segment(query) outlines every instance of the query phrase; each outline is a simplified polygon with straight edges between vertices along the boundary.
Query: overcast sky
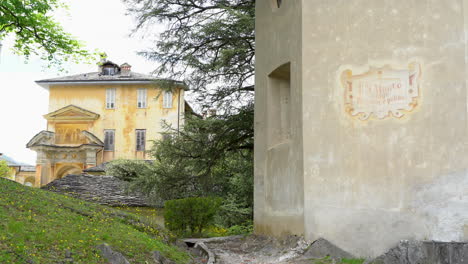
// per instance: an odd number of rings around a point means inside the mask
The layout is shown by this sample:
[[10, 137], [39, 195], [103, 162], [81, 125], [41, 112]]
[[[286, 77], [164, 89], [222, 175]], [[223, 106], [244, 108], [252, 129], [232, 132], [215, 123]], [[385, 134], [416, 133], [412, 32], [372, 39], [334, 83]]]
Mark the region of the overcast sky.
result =
[[[35, 58], [26, 63], [23, 58], [14, 55], [10, 50], [12, 41], [6, 39], [0, 57], [0, 152], [5, 154], [21, 162], [35, 164], [36, 158], [35, 152], [26, 149], [25, 145], [36, 133], [46, 129], [46, 120], [42, 117], [48, 111], [48, 92], [33, 82], [37, 80], [65, 75], [54, 70], [45, 69], [45, 63]], [[68, 32], [84, 42], [90, 50], [98, 49], [107, 53], [109, 59], [119, 64], [126, 62], [132, 65], [132, 70], [141, 73], [149, 73], [155, 68], [155, 64], [137, 55], [136, 52], [150, 46], [149, 41], [144, 41], [138, 38], [131, 38], [129, 35], [135, 24], [133, 19], [126, 15], [125, 5], [118, 0], [82, 0], [76, 1], [68, 0], [69, 12], [60, 12], [56, 14], [58, 20]], [[66, 65], [67, 75], [95, 71], [97, 65]]]

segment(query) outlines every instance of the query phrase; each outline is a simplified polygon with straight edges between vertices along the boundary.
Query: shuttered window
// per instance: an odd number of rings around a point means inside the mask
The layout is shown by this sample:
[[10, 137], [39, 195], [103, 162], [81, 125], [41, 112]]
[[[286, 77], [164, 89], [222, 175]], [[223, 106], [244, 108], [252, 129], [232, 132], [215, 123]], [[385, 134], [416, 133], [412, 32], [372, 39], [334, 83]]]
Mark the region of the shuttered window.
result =
[[172, 108], [172, 102], [173, 96], [171, 91], [166, 91], [164, 92], [163, 101], [163, 108]]
[[136, 151], [145, 151], [146, 137], [146, 130], [142, 129], [137, 129], [136, 132]]
[[106, 108], [109, 109], [115, 109], [116, 95], [116, 88], [107, 88], [106, 91]]
[[146, 108], [147, 106], [147, 89], [145, 88], [141, 88], [137, 89], [137, 107], [140, 108]]
[[104, 140], [104, 150], [107, 151], [114, 151], [115, 147], [115, 130], [104, 130], [105, 137]]

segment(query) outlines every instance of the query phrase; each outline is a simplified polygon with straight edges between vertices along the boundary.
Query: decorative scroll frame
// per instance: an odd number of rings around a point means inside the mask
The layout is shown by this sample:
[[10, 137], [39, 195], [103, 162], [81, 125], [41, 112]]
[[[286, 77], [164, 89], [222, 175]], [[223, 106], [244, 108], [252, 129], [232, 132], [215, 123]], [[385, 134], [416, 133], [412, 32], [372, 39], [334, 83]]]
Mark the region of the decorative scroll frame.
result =
[[340, 78], [344, 89], [344, 101], [345, 111], [352, 116], [361, 120], [366, 120], [372, 117], [379, 119], [384, 119], [389, 117], [400, 118], [415, 109], [418, 104], [418, 100], [420, 97], [420, 87], [421, 67], [420, 63], [415, 62], [411, 62], [406, 69], [395, 69], [389, 65], [378, 68], [372, 67], [365, 73], [354, 75], [351, 69], [347, 69], [341, 72]]

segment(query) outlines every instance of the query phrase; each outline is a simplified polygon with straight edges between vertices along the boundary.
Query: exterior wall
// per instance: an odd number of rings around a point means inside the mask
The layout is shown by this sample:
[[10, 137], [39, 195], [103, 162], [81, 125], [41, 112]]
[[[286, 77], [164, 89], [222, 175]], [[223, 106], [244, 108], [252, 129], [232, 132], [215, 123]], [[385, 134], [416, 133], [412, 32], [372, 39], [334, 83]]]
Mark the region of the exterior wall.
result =
[[[180, 92], [180, 102], [181, 110], [180, 115], [183, 116], [184, 104], [184, 92], [181, 88], [177, 91], [173, 92], [173, 106], [170, 110], [162, 108], [162, 103], [163, 97], [160, 89], [156, 89], [153, 85], [113, 85], [51, 86], [49, 100], [49, 112], [52, 112], [71, 104], [99, 114], [101, 118], [91, 123], [87, 123], [88, 131], [94, 134], [102, 140], [104, 140], [104, 129], [115, 129], [115, 153], [109, 153], [99, 154], [107, 161], [120, 158], [131, 159], [139, 158], [144, 159], [151, 158], [147, 155], [136, 152], [136, 129], [146, 129], [147, 151], [151, 146], [151, 141], [160, 138], [159, 133], [163, 131], [161, 124], [162, 120], [166, 120], [177, 128], [178, 102]], [[116, 105], [115, 109], [106, 109], [106, 88], [116, 88]], [[148, 88], [147, 93], [147, 108], [141, 109], [137, 108], [137, 88]], [[55, 131], [55, 122], [48, 122], [48, 131]], [[81, 129], [83, 124], [74, 123], [68, 126], [75, 126]]]
[[[293, 108], [291, 118], [303, 131], [303, 150], [300, 145], [290, 145], [293, 153], [303, 152], [303, 171], [296, 171], [300, 176], [284, 174], [291, 179], [290, 184], [296, 185], [296, 177], [303, 177], [303, 186], [295, 191], [304, 193], [304, 233], [307, 239], [322, 237], [357, 256], [372, 257], [383, 253], [404, 239], [450, 241], [463, 241], [468, 239], [468, 209], [467, 89], [467, 49], [466, 40], [468, 0], [434, 1], [418, 0], [414, 1], [398, 0], [388, 1], [358, 0], [354, 1], [322, 0], [283, 1], [282, 15], [271, 13], [268, 0], [257, 1], [257, 42], [256, 112], [255, 227], [278, 225], [279, 230], [296, 233], [298, 229], [287, 220], [271, 218], [264, 188], [272, 178], [265, 173], [268, 151], [264, 138], [268, 135], [269, 126], [263, 120], [267, 101], [265, 76], [280, 63], [275, 59], [295, 52], [302, 60], [296, 68], [301, 90], [300, 110]], [[395, 69], [406, 69], [412, 61], [421, 64], [422, 73], [417, 106], [402, 117], [379, 118], [374, 115], [364, 121], [347, 114], [344, 98], [345, 88], [339, 79], [343, 71], [350, 68], [354, 74], [364, 74], [372, 68], [387, 65]], [[288, 191], [279, 190], [274, 199], [281, 199], [287, 204], [293, 204]], [[275, 230], [256, 228], [257, 232], [275, 234]], [[299, 9], [303, 13], [288, 13], [292, 9]], [[287, 215], [289, 210], [282, 210], [278, 215]], [[301, 17], [302, 26], [294, 21]]]
[[28, 183], [30, 183], [32, 187], [38, 187], [40, 186], [36, 184], [36, 172], [32, 171], [22, 171], [15, 176], [15, 181], [20, 183], [24, 185]]
[[12, 180], [16, 179], [15, 178], [15, 174], [16, 176], [19, 170], [19, 167], [13, 166], [9, 166], [9, 170], [10, 170], [8, 175], [5, 177]]
[[[291, 113], [301, 113], [300, 89], [302, 80], [302, 74], [300, 70], [302, 66], [300, 45], [301, 33], [301, 6], [299, 1], [289, 1], [281, 10], [274, 6], [275, 1], [256, 1], [256, 36], [257, 42], [256, 59], [257, 63], [256, 68], [255, 139], [255, 190], [254, 197], [255, 201], [254, 216], [256, 232], [278, 235], [289, 233], [300, 234], [304, 232], [303, 202], [302, 151], [302, 133], [300, 119], [291, 119]], [[283, 100], [280, 107], [277, 103], [281, 92], [277, 94], [272, 90], [283, 90], [290, 93], [287, 103]], [[281, 66], [290, 63], [290, 72], [283, 75], [290, 75], [284, 78], [281, 73]], [[268, 115], [269, 110], [273, 111], [281, 116]], [[275, 78], [269, 77], [272, 72], [278, 73]]]
[[[455, 0], [448, 1], [404, 0], [383, 1], [361, 0], [346, 5], [341, 1], [309, 1], [303, 0], [303, 55], [304, 65], [303, 108], [305, 168], [305, 210], [306, 234], [308, 238], [325, 237], [344, 249], [363, 256], [374, 256], [384, 252], [401, 240], [406, 239], [450, 241], [461, 241], [467, 237], [463, 232], [468, 224], [468, 175], [467, 135], [466, 48], [463, 1]], [[345, 69], [351, 69], [358, 74], [368, 71], [370, 67], [381, 67], [387, 64], [398, 69], [405, 69], [413, 60], [421, 64], [422, 74], [418, 106], [400, 118], [390, 117], [383, 119], [373, 117], [365, 121], [357, 120], [344, 111], [344, 87], [339, 81], [340, 73]]]

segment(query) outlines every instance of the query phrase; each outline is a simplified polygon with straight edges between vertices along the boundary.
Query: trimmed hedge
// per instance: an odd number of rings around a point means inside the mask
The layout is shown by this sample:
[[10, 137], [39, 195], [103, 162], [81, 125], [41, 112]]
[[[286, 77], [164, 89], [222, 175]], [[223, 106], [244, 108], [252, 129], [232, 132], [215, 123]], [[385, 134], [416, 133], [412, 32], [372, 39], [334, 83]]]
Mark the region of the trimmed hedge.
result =
[[183, 233], [189, 229], [192, 234], [197, 233], [201, 233], [203, 229], [210, 225], [213, 221], [215, 215], [219, 209], [222, 199], [217, 197], [193, 197], [167, 201], [165, 204], [165, 211], [164, 215], [166, 228], [172, 231]]

